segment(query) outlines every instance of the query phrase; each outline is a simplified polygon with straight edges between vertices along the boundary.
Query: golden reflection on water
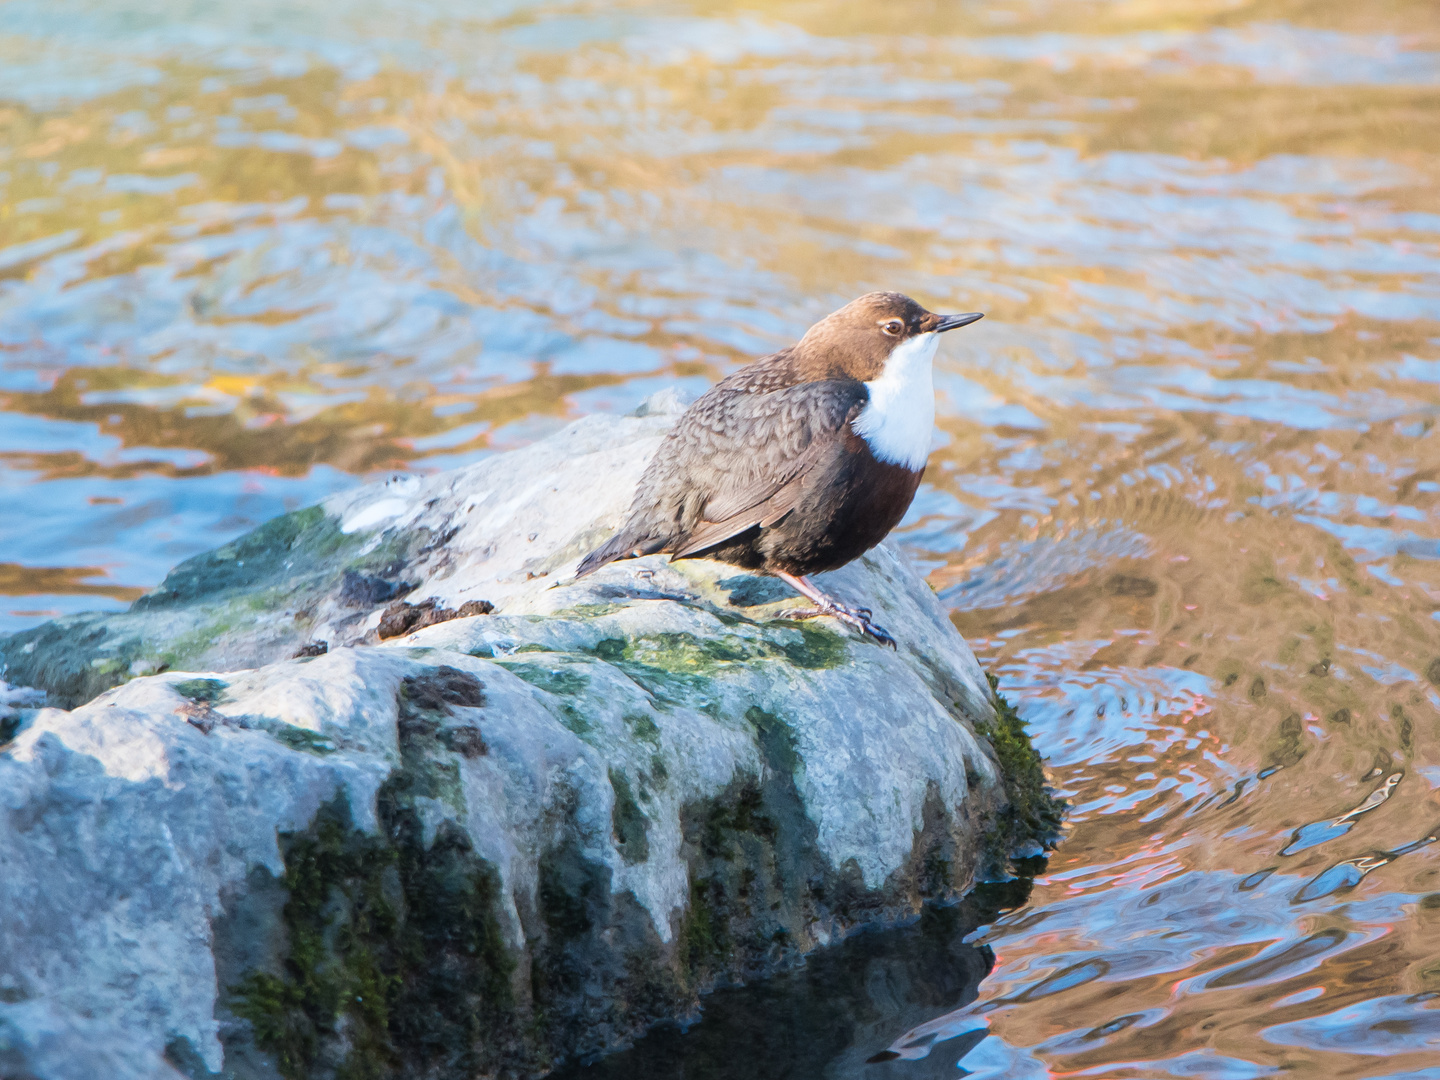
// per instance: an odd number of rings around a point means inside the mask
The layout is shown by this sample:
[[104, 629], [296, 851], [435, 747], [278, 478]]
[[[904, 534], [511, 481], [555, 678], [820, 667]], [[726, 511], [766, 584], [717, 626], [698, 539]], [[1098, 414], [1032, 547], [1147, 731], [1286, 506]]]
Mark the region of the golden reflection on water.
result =
[[623, 5], [374, 3], [198, 9], [164, 0], [9, 2], [0, 23], [0, 630], [135, 595], [176, 562], [283, 511], [390, 469], [441, 468], [532, 439], [585, 411], [625, 409], [675, 381], [694, 392], [864, 289], [901, 288], [939, 309], [987, 310], [989, 319], [947, 343], [940, 376], [942, 441], [903, 536], [967, 636], [1026, 716], [1074, 815], [1029, 904], [983, 932], [1000, 956], [976, 1003], [932, 1022], [936, 1042], [988, 1028], [963, 1065], [977, 1076], [1430, 1076], [1440, 1050], [1437, 831], [1440, 826], [1440, 398], [1440, 13], [1430, 1], [1326, 0]]

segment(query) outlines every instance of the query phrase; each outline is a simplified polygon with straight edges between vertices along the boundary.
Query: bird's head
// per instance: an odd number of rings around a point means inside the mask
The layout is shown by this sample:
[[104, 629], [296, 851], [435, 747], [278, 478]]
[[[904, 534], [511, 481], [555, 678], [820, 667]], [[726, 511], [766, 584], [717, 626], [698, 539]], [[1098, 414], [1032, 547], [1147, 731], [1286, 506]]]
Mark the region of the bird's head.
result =
[[910, 364], [923, 355], [926, 364], [933, 355], [938, 333], [968, 325], [983, 317], [982, 313], [940, 315], [929, 311], [907, 295], [891, 292], [875, 292], [863, 295], [813, 325], [796, 346], [796, 357], [813, 378], [846, 377], [868, 382], [881, 377], [891, 360]]

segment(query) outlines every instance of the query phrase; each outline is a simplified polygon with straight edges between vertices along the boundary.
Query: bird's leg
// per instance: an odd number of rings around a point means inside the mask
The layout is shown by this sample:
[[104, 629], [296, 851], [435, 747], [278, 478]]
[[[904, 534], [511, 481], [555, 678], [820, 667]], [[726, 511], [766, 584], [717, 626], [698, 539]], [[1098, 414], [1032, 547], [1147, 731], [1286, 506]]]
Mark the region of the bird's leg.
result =
[[866, 608], [853, 608], [838, 601], [823, 592], [805, 576], [772, 571], [777, 576], [816, 605], [814, 609], [798, 609], [786, 613], [787, 618], [802, 619], [825, 615], [833, 616], [855, 627], [879, 642], [897, 648], [896, 640], [885, 630], [871, 621], [872, 612]]

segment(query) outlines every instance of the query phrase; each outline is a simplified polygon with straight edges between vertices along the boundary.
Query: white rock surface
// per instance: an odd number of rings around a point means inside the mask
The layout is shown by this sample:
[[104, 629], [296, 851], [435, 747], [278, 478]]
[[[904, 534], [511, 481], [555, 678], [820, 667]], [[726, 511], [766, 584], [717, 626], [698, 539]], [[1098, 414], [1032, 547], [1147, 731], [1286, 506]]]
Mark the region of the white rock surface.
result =
[[[889, 545], [821, 581], [825, 587], [870, 607], [901, 642], [893, 652], [824, 619], [798, 625], [778, 617], [797, 602], [783, 586], [698, 559], [671, 564], [660, 557], [613, 565], [576, 584], [573, 563], [620, 522], [641, 469], [676, 413], [665, 401], [637, 418], [590, 417], [533, 446], [436, 477], [399, 479], [336, 496], [323, 506], [338, 555], [297, 620], [292, 595], [273, 583], [244, 620], [199, 647], [211, 670], [139, 676], [75, 708], [29, 711], [0, 761], [0, 1070], [47, 1079], [178, 1076], [170, 1064], [193, 1051], [212, 1074], [236, 1068], [226, 1048], [253, 1033], [225, 1007], [236, 973], [216, 963], [216, 927], [253, 885], [257, 866], [278, 879], [287, 871], [280, 834], [303, 834], [339, 796], [362, 833], [384, 832], [376, 797], [401, 769], [443, 780], [405, 796], [430, 842], [441, 828], [458, 829], [501, 882], [494, 913], [508, 951], [519, 960], [515, 1010], [535, 1009], [524, 974], [571, 949], [675, 972], [673, 1002], [577, 1017], [545, 1046], [523, 1046], [532, 1073], [567, 1053], [616, 1044], [666, 1012], [683, 1013], [726, 961], [695, 967], [686, 928], [698, 881], [712, 890], [727, 870], [698, 840], [697, 814], [751, 783], [776, 823], [792, 790], [805, 820], [799, 828], [819, 899], [794, 900], [780, 854], [788, 839], [725, 833], [728, 852], [756, 851], [788, 944], [751, 955], [744, 973], [762, 972], [858, 926], [910, 914], [926, 896], [955, 896], [971, 883], [985, 834], [1004, 797], [994, 754], [973, 729], [995, 717], [981, 669], [927, 586]], [[546, 910], [543, 861], [562, 848], [608, 879], [611, 897], [632, 896], [654, 933], [621, 920], [578, 943], [560, 943]], [[407, 599], [437, 598], [445, 608], [483, 598], [498, 610], [376, 643], [382, 601], [360, 609], [343, 595], [345, 561], [369, 560], [373, 579], [418, 583]], [[166, 627], [192, 633], [232, 593], [203, 591], [179, 605], [117, 617], [158, 650]], [[483, 705], [445, 704], [414, 720], [403, 687], [445, 676], [448, 668], [483, 684]], [[919, 884], [917, 868], [940, 844], [954, 871], [940, 887]], [[62, 636], [9, 642], [12, 667], [26, 644], [59, 671]], [[282, 660], [304, 639], [328, 642], [328, 655]], [[836, 900], [840, 882], [866, 900], [858, 915]], [[233, 1075], [266, 1075], [264, 1045]], [[283, 931], [254, 954], [284, 955]], [[236, 671], [227, 656], [271, 661]], [[711, 918], [741, 919], [727, 899]], [[326, 1053], [346, 1053], [343, 1031]]]

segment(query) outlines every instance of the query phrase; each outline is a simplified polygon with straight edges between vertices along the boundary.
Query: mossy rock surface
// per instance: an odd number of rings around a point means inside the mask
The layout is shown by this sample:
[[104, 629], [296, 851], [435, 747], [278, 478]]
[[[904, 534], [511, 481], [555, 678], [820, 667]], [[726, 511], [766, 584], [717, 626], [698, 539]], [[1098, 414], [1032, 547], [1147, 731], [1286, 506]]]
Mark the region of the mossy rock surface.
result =
[[[1, 954], [10, 958], [0, 999], [0, 1036], [25, 1049], [44, 1031], [60, 1031], [115, 1063], [113, 1074], [307, 1078], [532, 1076], [621, 1046], [660, 1020], [693, 1018], [706, 991], [792, 968], [813, 951], [863, 928], [910, 920], [930, 902], [951, 902], [1053, 833], [1057, 814], [1018, 716], [997, 698], [935, 597], [899, 554], [885, 545], [823, 582], [843, 597], [866, 603], [901, 641], [892, 652], [826, 619], [796, 624], [784, 616], [798, 602], [770, 583], [703, 561], [635, 560], [573, 583], [568, 568], [620, 518], [639, 470], [670, 418], [654, 409], [644, 418], [590, 418], [537, 445], [449, 475], [376, 484], [287, 517], [176, 569], [161, 588], [120, 616], [78, 616], [0, 641], [9, 680], [40, 686], [61, 707], [14, 714], [0, 755]], [[380, 641], [380, 613], [402, 596], [449, 611], [483, 598], [496, 609]]]
[[45, 689], [52, 704], [72, 708], [135, 676], [174, 670], [233, 670], [291, 656], [312, 639], [316, 622], [331, 619], [356, 628], [370, 613], [362, 601], [376, 594], [388, 597], [408, 594], [411, 584], [402, 577], [407, 555], [426, 543], [425, 531], [382, 537], [342, 532], [338, 519], [317, 506], [282, 516], [215, 551], [198, 555], [177, 566], [155, 590], [137, 600], [127, 612], [116, 614], [78, 614], [0, 638], [0, 665], [9, 683]]

